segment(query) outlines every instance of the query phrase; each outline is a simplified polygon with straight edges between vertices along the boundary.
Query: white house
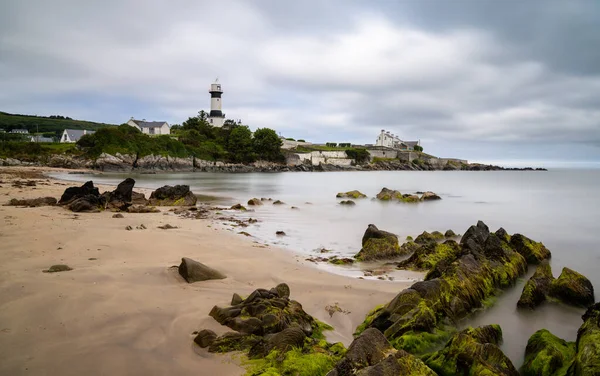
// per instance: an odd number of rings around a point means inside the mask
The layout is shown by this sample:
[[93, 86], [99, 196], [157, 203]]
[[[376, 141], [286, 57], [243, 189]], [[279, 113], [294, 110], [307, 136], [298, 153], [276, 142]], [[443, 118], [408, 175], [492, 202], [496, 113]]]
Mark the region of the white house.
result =
[[45, 143], [53, 143], [54, 141], [54, 139], [49, 137], [45, 137], [37, 135], [33, 136], [30, 136], [30, 142]]
[[382, 130], [376, 141], [376, 146], [381, 146], [395, 149], [404, 150], [413, 150], [415, 146], [421, 143], [418, 141], [402, 141], [399, 137], [395, 135], [390, 133], [389, 131]]
[[60, 140], [61, 143], [74, 143], [78, 141], [83, 135], [96, 133], [93, 131], [83, 130], [65, 129], [62, 134]]
[[153, 121], [149, 122], [145, 120], [136, 120], [132, 118], [127, 122], [127, 124], [140, 130], [142, 133], [150, 135], [170, 135], [170, 127], [168, 123], [163, 121]]
[[9, 132], [12, 134], [29, 134], [29, 131], [26, 129], [13, 129]]

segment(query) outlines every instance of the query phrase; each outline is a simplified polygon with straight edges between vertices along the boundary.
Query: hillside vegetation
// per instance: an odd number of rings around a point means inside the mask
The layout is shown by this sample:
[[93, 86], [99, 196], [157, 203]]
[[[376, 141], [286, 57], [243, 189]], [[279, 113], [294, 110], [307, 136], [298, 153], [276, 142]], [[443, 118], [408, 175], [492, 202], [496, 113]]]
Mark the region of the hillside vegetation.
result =
[[116, 125], [112, 124], [98, 123], [88, 121], [76, 120], [66, 117], [57, 115], [48, 117], [29, 115], [12, 114], [4, 112], [0, 112], [0, 129], [4, 129], [7, 133], [14, 129], [26, 129], [32, 134], [37, 132], [42, 133], [47, 137], [60, 137], [64, 129], [74, 129], [97, 130], [104, 127]]

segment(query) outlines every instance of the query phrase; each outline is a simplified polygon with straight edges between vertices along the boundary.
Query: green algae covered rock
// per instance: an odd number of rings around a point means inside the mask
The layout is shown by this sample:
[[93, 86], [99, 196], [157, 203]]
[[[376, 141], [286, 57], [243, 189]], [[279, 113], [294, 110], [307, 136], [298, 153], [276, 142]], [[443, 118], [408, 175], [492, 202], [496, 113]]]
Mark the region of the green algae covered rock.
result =
[[509, 358], [502, 352], [498, 346], [502, 338], [502, 333], [499, 325], [490, 325], [477, 328], [468, 328], [457, 333], [451, 338], [443, 349], [437, 352], [424, 356], [423, 359], [426, 365], [441, 376], [468, 375], [519, 375]]
[[444, 233], [444, 237], [446, 238], [450, 238], [458, 236], [457, 235], [453, 230], [449, 229]]
[[402, 255], [401, 254], [397, 235], [385, 231], [379, 230], [375, 225], [370, 224], [364, 234], [362, 240], [362, 249], [354, 257], [359, 261], [369, 261], [392, 258]]
[[585, 321], [578, 331], [576, 343], [576, 352], [575, 359], [568, 372], [569, 375], [580, 376], [595, 375], [600, 375], [600, 303], [596, 303], [588, 308], [582, 318]]
[[428, 271], [435, 267], [437, 263], [442, 261], [447, 262], [453, 262], [457, 257], [460, 251], [460, 246], [454, 240], [449, 240], [441, 244], [437, 243], [428, 243], [415, 249], [413, 254], [407, 259], [398, 264], [398, 268], [403, 269], [411, 269], [415, 270]]
[[544, 260], [549, 259], [551, 255], [550, 251], [540, 242], [536, 242], [520, 234], [515, 234], [510, 237], [510, 245], [526, 259], [528, 263], [533, 264], [538, 264]]
[[567, 342], [555, 336], [546, 329], [541, 329], [532, 335], [528, 341], [525, 353], [525, 361], [521, 369], [523, 376], [536, 376], [540, 375], [545, 376], [563, 376], [567, 374], [567, 371], [575, 356], [575, 342]]
[[402, 193], [396, 190], [391, 190], [387, 188], [384, 187], [376, 196], [377, 199], [382, 201], [401, 200], [402, 198]]
[[402, 350], [398, 351], [394, 350], [383, 334], [376, 329], [370, 328], [361, 333], [350, 345], [343, 359], [336, 364], [334, 369], [327, 373], [327, 376], [351, 376], [355, 375], [368, 376], [424, 375], [429, 376], [435, 376], [435, 373], [430, 369], [418, 358]]
[[593, 286], [590, 281], [586, 277], [575, 271], [565, 267], [558, 278], [552, 282], [550, 289], [550, 296], [559, 300], [565, 303], [577, 306], [587, 307], [594, 303], [594, 291]]
[[354, 191], [342, 192], [339, 193], [335, 196], [338, 198], [351, 198], [356, 199], [363, 198], [367, 198], [367, 195], [357, 190], [352, 190]]
[[443, 240], [445, 236], [438, 231], [435, 231], [431, 233], [424, 231], [424, 232], [417, 236], [417, 237], [414, 241], [419, 244], [426, 244], [431, 242], [435, 242], [439, 240]]
[[550, 290], [551, 285], [554, 279], [550, 265], [548, 261], [543, 261], [537, 268], [535, 272], [532, 276], [526, 283], [524, 287], [520, 298], [517, 303], [517, 307], [533, 309], [545, 301]]

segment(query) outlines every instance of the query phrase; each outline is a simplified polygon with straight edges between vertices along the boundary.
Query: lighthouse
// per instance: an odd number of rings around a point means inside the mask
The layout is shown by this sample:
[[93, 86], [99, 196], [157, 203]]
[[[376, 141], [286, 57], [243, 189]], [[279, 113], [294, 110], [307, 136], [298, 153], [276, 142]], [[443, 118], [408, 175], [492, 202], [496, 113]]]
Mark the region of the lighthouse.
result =
[[211, 86], [209, 92], [211, 95], [211, 104], [209, 116], [208, 120], [211, 125], [215, 127], [222, 127], [224, 123], [225, 117], [224, 113], [222, 111], [222, 106], [221, 99], [223, 91], [220, 83], [218, 83], [218, 78]]

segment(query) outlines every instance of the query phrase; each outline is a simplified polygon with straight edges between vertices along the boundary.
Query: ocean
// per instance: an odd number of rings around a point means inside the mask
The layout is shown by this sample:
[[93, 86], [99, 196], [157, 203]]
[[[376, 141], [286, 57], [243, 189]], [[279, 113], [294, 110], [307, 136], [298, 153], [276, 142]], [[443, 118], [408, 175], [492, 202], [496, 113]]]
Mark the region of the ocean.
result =
[[[215, 203], [226, 207], [236, 203], [245, 204], [252, 197], [282, 200], [287, 205], [273, 205], [269, 202], [236, 216], [257, 218], [259, 222], [242, 229], [263, 242], [274, 244], [306, 257], [320, 255], [320, 248], [330, 249], [332, 255], [351, 256], [360, 250], [362, 236], [368, 224], [375, 224], [381, 229], [397, 234], [401, 240], [410, 235], [416, 237], [420, 232], [451, 229], [458, 234], [464, 233], [469, 226], [482, 219], [493, 232], [501, 226], [511, 234], [520, 233], [545, 244], [552, 253], [551, 265], [556, 278], [565, 266], [584, 274], [600, 290], [600, 248], [597, 237], [600, 233], [600, 170], [557, 169], [548, 171], [491, 171], [485, 172], [451, 171], [400, 171], [301, 173], [260, 173], [238, 174], [210, 173], [120, 174], [106, 173], [95, 175], [54, 174], [57, 178], [76, 181], [92, 180], [97, 183], [117, 184], [126, 177], [134, 177], [137, 187], [156, 188], [164, 185], [188, 184], [194, 193], [218, 197]], [[518, 284], [499, 297], [493, 306], [465, 320], [461, 325], [501, 324], [504, 336], [502, 348], [518, 368], [522, 363], [527, 339], [538, 329], [545, 328], [566, 340], [575, 340], [583, 309], [547, 304], [532, 312], [517, 311], [516, 303], [527, 278], [523, 278]], [[442, 200], [413, 204], [377, 201], [372, 198], [384, 187], [408, 193], [431, 190], [441, 196]], [[350, 207], [339, 205], [336, 193], [357, 189], [370, 198], [356, 200], [356, 205]], [[321, 264], [316, 266], [332, 272], [357, 277], [363, 275], [364, 266], [336, 266]], [[403, 273], [409, 279], [418, 278], [418, 274]], [[275, 231], [285, 231], [286, 237], [276, 236]], [[535, 268], [531, 267], [528, 276], [532, 274]]]

